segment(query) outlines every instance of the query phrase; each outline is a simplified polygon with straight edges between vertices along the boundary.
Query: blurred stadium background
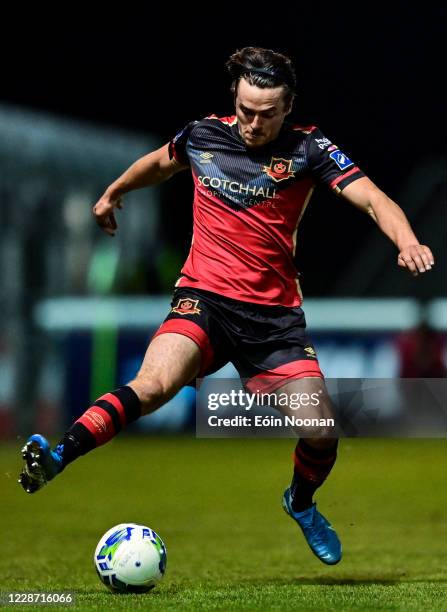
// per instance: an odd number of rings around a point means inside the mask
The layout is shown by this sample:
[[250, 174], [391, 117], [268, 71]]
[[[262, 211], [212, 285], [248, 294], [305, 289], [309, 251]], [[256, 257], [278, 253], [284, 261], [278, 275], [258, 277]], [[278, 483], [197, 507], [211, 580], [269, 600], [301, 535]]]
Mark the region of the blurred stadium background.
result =
[[[263, 9], [231, 7], [213, 15], [208, 4], [184, 17], [152, 8], [116, 13], [111, 8], [97, 21], [71, 6], [46, 18], [43, 6], [23, 8], [13, 17], [3, 7], [2, 68], [0, 83], [0, 306], [3, 322], [0, 332], [0, 508], [6, 531], [0, 574], [1, 590], [77, 590], [81, 608], [128, 609], [130, 600], [110, 600], [94, 574], [90, 558], [99, 537], [109, 526], [127, 519], [148, 524], [160, 532], [169, 549], [168, 578], [151, 598], [131, 599], [132, 607], [231, 608], [292, 609], [445, 609], [445, 439], [433, 440], [344, 440], [335, 472], [318, 497], [342, 536], [346, 552], [344, 563], [330, 570], [315, 561], [280, 508], [279, 499], [291, 473], [291, 440], [198, 440], [181, 434], [194, 428], [194, 391], [186, 388], [166, 406], [106, 446], [71, 466], [59, 481], [37, 496], [27, 497], [16, 483], [22, 439], [37, 430], [56, 440], [63, 429], [99, 395], [133, 377], [149, 339], [166, 314], [172, 289], [191, 241], [192, 182], [186, 171], [159, 187], [129, 194], [118, 217], [119, 231], [114, 240], [100, 232], [89, 212], [108, 184], [136, 158], [168, 141], [186, 122], [214, 113], [225, 115], [233, 112], [224, 63], [234, 49], [256, 44], [288, 53], [296, 63], [299, 83], [293, 121], [318, 125], [382, 188], [404, 208], [421, 241], [432, 247], [438, 264], [430, 273], [415, 279], [397, 269], [395, 250], [365, 215], [319, 187], [300, 225], [297, 253], [308, 326], [326, 376], [351, 378], [444, 377], [447, 363], [447, 257], [445, 99], [441, 92], [444, 71], [446, 8], [437, 2], [421, 7], [397, 1], [385, 7], [362, 5], [362, 14], [339, 4], [283, 5]], [[233, 376], [230, 365], [220, 375]]]
[[[0, 180], [2, 237], [0, 248], [2, 330], [0, 336], [0, 432], [3, 439], [37, 429], [56, 435], [99, 394], [127, 381], [135, 373], [150, 337], [164, 317], [191, 238], [191, 182], [186, 172], [160, 187], [140, 191], [127, 196], [115, 240], [103, 235], [95, 226], [89, 210], [108, 184], [139, 156], [163, 144], [188, 121], [215, 112], [224, 116], [233, 110], [223, 63], [234, 49], [252, 43], [288, 52], [297, 65], [299, 85], [293, 120], [315, 124], [353, 158], [374, 181], [402, 205], [422, 242], [431, 245], [438, 263], [433, 272], [415, 280], [397, 269], [395, 250], [365, 216], [320, 187], [300, 226], [297, 256], [305, 298], [304, 310], [327, 377], [348, 377], [443, 376], [447, 358], [447, 283], [444, 264], [447, 253], [446, 195], [447, 157], [440, 125], [444, 123], [441, 99], [437, 94], [444, 9], [432, 6], [422, 16], [408, 6], [403, 16], [398, 2], [385, 18], [370, 14], [367, 32], [381, 35], [374, 40], [335, 11], [322, 17], [311, 10], [297, 12], [300, 36], [292, 26], [283, 23], [280, 30], [260, 26], [250, 35], [237, 33], [204, 46], [203, 33], [214, 30], [211, 19], [180, 30], [161, 14], [158, 39], [149, 37], [143, 25], [125, 21], [120, 30], [120, 45], [111, 43], [108, 30], [74, 21], [66, 27], [38, 31], [26, 23], [18, 41], [33, 53], [17, 54], [5, 68], [0, 95]], [[143, 420], [139, 428], [178, 431], [191, 425], [194, 399], [188, 389], [159, 413]], [[222, 375], [231, 376], [234, 370], [228, 367]]]

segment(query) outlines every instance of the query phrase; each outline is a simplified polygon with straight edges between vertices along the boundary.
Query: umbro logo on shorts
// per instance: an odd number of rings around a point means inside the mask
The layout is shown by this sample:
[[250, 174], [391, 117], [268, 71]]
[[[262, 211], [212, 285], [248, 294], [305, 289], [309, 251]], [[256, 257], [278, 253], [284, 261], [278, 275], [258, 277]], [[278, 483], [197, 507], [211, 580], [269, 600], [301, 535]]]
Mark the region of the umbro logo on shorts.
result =
[[316, 353], [313, 347], [309, 346], [307, 347], [305, 347], [304, 350], [307, 354], [308, 357], [311, 357], [316, 358]]

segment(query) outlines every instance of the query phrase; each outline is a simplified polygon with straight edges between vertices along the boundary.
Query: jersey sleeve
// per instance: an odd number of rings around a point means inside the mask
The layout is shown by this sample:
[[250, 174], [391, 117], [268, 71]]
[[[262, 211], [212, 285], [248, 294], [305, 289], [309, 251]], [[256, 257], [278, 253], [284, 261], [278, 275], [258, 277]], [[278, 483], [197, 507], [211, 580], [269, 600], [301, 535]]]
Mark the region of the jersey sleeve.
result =
[[174, 159], [180, 163], [185, 165], [189, 165], [189, 158], [188, 158], [186, 146], [192, 130], [194, 126], [199, 122], [197, 121], [193, 121], [189, 123], [182, 129], [170, 140], [168, 145], [169, 155], [170, 159]]
[[338, 193], [339, 193], [349, 184], [359, 178], [365, 176], [355, 163], [350, 159], [334, 144], [322, 134], [320, 130], [317, 128], [310, 133], [307, 154], [309, 167], [312, 174], [316, 180], [322, 182]]

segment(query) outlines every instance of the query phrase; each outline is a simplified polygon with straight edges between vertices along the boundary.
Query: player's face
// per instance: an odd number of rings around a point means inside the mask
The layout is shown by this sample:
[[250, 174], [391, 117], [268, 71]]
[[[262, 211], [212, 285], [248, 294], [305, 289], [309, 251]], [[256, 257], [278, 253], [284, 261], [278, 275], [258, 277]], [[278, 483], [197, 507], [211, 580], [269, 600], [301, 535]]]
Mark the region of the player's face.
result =
[[284, 90], [282, 86], [274, 88], [261, 88], [249, 84], [245, 79], [241, 79], [238, 84], [236, 100], [236, 112], [240, 135], [248, 147], [256, 147], [263, 146], [277, 137], [286, 116], [291, 111], [291, 103], [286, 107], [284, 100]]

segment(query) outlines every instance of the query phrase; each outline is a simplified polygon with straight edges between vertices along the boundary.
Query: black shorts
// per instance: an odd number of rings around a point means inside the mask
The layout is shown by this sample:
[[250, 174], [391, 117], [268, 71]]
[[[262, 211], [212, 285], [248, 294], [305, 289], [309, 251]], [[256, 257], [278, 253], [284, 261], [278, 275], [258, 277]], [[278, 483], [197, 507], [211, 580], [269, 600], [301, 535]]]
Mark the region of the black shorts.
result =
[[192, 339], [201, 348], [202, 356], [199, 378], [213, 373], [229, 362], [232, 362], [248, 390], [273, 391], [292, 379], [307, 377], [322, 377], [315, 350], [305, 333], [306, 324], [304, 313], [300, 307], [271, 306], [240, 301], [203, 290], [182, 287], [175, 290], [171, 304], [171, 311], [153, 337], [163, 333], [179, 333]]

